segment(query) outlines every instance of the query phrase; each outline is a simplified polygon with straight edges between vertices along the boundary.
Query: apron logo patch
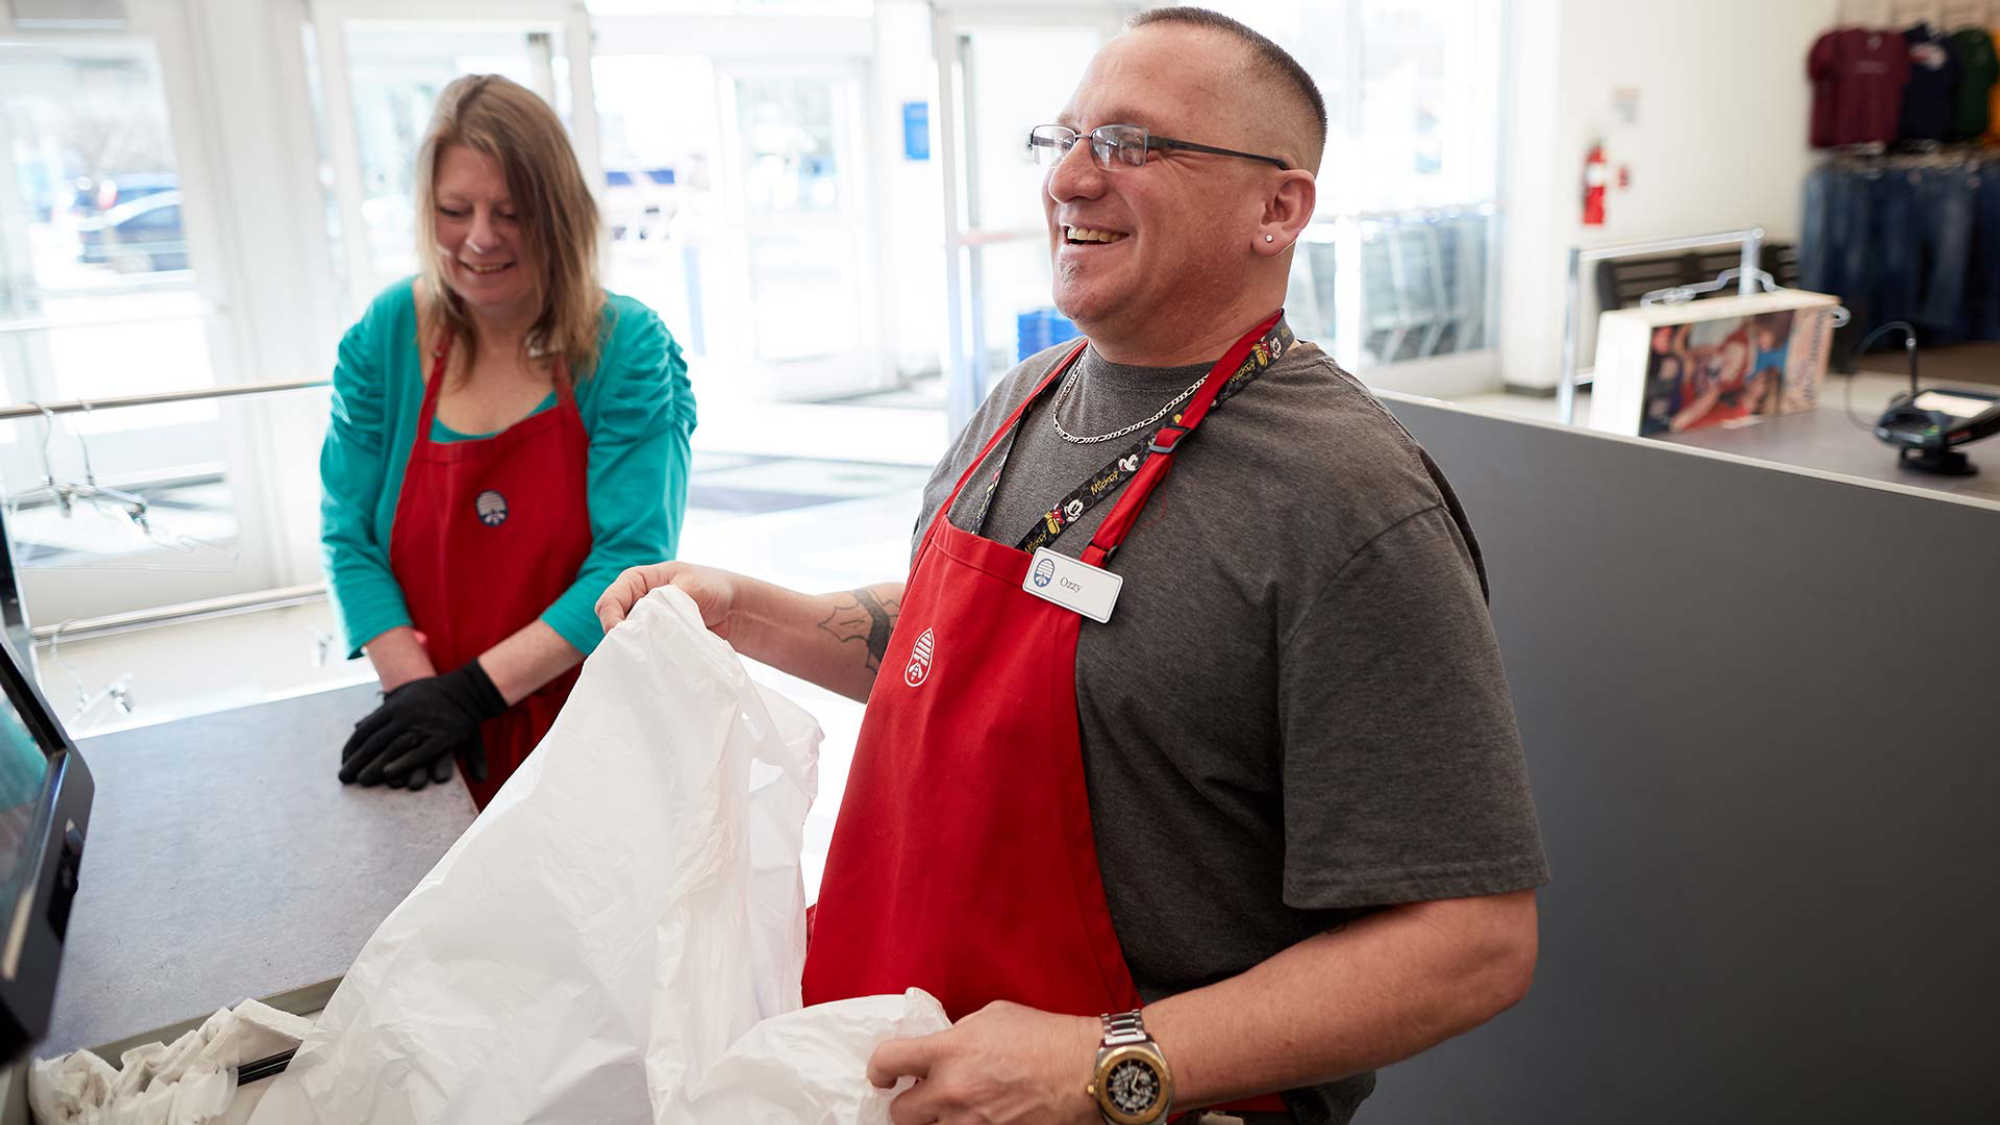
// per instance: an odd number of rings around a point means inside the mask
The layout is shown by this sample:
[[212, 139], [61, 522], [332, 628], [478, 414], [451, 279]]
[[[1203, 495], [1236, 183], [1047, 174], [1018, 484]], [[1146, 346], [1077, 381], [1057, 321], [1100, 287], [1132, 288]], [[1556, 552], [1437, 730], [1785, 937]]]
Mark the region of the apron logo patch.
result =
[[916, 642], [910, 661], [905, 670], [905, 680], [907, 685], [913, 688], [921, 686], [927, 678], [933, 662], [935, 647], [934, 631], [927, 628]]
[[481, 492], [476, 498], [475, 502], [477, 514], [483, 524], [496, 528], [507, 520], [509, 513], [507, 501], [499, 491], [489, 489]]
[[1038, 587], [1047, 587], [1052, 581], [1055, 568], [1054, 561], [1045, 557], [1035, 568], [1033, 574], [1033, 582]]

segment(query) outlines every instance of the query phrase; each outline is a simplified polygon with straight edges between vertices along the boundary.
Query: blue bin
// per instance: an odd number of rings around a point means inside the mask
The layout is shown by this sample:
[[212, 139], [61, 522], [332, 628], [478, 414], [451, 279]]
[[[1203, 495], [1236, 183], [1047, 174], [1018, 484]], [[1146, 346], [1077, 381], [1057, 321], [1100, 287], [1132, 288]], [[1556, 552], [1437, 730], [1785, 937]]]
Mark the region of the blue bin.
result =
[[1017, 362], [1022, 361], [1039, 352], [1060, 343], [1076, 338], [1080, 333], [1073, 323], [1062, 315], [1053, 307], [1041, 307], [1017, 314]]

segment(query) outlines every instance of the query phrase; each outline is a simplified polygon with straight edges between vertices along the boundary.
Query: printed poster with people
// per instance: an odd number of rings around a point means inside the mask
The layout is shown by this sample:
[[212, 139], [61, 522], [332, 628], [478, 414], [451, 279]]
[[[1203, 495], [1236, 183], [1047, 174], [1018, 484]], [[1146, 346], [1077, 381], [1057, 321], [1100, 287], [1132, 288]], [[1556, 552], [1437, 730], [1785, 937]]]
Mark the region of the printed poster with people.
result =
[[1746, 424], [1760, 416], [1792, 413], [1814, 409], [1827, 363], [1827, 346], [1834, 323], [1831, 308], [1799, 308], [1654, 326], [1646, 371], [1641, 435], [1656, 436], [1705, 427]]

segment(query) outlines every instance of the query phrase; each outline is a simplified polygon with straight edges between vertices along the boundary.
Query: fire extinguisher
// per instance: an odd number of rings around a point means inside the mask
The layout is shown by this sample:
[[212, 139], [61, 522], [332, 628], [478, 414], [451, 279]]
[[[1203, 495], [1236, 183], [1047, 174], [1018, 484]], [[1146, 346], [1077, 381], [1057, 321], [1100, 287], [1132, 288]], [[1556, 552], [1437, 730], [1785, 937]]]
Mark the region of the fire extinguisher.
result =
[[1605, 222], [1605, 204], [1609, 177], [1608, 166], [1601, 142], [1593, 142], [1586, 156], [1584, 168], [1583, 214], [1582, 221], [1585, 226], [1602, 226]]

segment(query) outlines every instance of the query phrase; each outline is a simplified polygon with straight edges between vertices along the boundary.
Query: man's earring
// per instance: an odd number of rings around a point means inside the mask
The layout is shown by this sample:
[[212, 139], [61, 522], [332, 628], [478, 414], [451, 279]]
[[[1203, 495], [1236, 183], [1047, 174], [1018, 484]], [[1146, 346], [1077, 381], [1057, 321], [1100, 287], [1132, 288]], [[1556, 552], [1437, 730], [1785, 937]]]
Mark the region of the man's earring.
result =
[[1274, 236], [1268, 233], [1264, 234], [1264, 241], [1269, 243], [1274, 241]]

